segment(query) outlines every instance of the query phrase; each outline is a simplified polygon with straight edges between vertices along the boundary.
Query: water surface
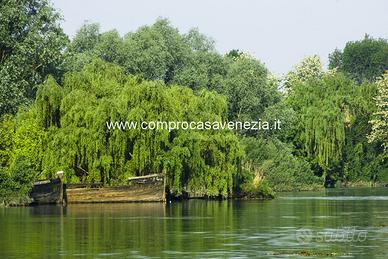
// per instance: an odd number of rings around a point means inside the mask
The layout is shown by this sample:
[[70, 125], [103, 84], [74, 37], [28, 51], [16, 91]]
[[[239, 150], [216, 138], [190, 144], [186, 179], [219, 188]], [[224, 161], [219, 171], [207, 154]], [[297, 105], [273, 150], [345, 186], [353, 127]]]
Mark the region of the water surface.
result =
[[64, 208], [56, 206], [46, 206], [11, 208], [0, 208], [0, 258], [255, 258], [296, 258], [301, 255], [311, 258], [339, 257], [346, 258], [385, 258], [388, 254], [388, 188], [382, 189], [336, 189], [318, 192], [284, 193], [274, 200], [268, 201], [215, 201], [195, 200], [180, 202], [173, 202], [167, 206], [161, 203], [105, 204], [71, 205]]

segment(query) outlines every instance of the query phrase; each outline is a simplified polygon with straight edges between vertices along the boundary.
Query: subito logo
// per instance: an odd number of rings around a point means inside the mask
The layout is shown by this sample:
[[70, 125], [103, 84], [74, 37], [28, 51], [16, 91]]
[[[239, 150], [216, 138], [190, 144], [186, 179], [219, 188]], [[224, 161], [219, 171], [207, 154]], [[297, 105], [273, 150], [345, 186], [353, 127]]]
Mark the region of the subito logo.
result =
[[296, 236], [296, 240], [301, 243], [307, 243], [311, 241], [313, 237], [313, 234], [311, 230], [310, 229], [302, 228], [297, 230], [295, 236]]

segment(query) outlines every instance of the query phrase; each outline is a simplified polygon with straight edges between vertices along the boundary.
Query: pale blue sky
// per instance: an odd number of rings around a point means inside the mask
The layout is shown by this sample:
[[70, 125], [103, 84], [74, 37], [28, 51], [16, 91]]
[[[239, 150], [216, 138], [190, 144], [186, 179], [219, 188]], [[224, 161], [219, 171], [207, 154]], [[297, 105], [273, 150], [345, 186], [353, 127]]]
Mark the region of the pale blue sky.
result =
[[139, 26], [153, 23], [159, 17], [168, 18], [174, 26], [182, 32], [186, 32], [193, 27], [198, 27], [200, 31], [213, 38], [216, 42], [217, 48], [222, 54], [231, 49], [240, 49], [253, 55], [263, 62], [273, 72], [280, 75], [288, 71], [306, 55], [318, 54], [327, 65], [327, 55], [336, 48], [343, 48], [348, 40], [359, 40], [367, 33], [374, 37], [388, 38], [388, 0], [382, 0], [213, 0], [140, 0], [136, 1], [124, 0], [52, 0], [53, 4], [64, 16], [63, 28], [68, 35], [74, 36], [77, 30], [86, 20], [100, 23], [102, 31], [117, 29], [123, 36], [126, 32], [136, 30]]

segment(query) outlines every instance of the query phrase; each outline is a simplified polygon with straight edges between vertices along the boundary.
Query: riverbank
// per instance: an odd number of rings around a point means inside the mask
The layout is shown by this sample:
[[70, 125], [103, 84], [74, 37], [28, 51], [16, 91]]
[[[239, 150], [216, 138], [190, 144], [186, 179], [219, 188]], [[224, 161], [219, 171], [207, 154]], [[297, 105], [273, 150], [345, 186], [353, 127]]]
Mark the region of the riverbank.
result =
[[[223, 199], [215, 197], [208, 197], [203, 194], [194, 193], [187, 191], [178, 197], [174, 197], [169, 193], [169, 189], [165, 182], [163, 174], [158, 174], [128, 178], [128, 185], [120, 186], [104, 186], [101, 184], [65, 184], [63, 180], [63, 172], [58, 172], [58, 178], [35, 183], [28, 195], [8, 199], [8, 202], [0, 202], [0, 206], [22, 206], [35, 205], [56, 204], [97, 203], [119, 203], [142, 202], [165, 202], [172, 199], [178, 200], [197, 199]], [[324, 186], [299, 190], [290, 189], [273, 191], [265, 181], [242, 185], [241, 190], [230, 195], [228, 199], [241, 200], [268, 200], [273, 199], [281, 193], [290, 192], [300, 192], [313, 191], [317, 192], [325, 190]], [[380, 183], [375, 183], [358, 181], [338, 184], [336, 189], [374, 187], [384, 187], [388, 184]]]
[[143, 202], [165, 202], [171, 200], [206, 199], [208, 200], [227, 199], [255, 199], [266, 200], [275, 198], [275, 194], [268, 185], [264, 182], [254, 185], [253, 184], [247, 185], [240, 191], [232, 194], [228, 198], [222, 197], [209, 197], [203, 193], [193, 192], [189, 190], [185, 190], [181, 195], [175, 196], [171, 194], [162, 174], [157, 174], [130, 178], [127, 185], [117, 186], [105, 186], [99, 183], [93, 184], [65, 184], [63, 180], [63, 172], [58, 172], [58, 178], [36, 182], [25, 198], [19, 200], [24, 202], [11, 202], [5, 203], [1, 206], [19, 206], [38, 205], [57, 204], [62, 205], [84, 203], [120, 203]]
[[338, 187], [343, 188], [357, 188], [374, 187], [378, 188], [383, 187], [388, 187], [388, 182], [379, 182], [361, 181], [358, 181], [354, 182], [348, 182], [340, 183], [339, 182]]

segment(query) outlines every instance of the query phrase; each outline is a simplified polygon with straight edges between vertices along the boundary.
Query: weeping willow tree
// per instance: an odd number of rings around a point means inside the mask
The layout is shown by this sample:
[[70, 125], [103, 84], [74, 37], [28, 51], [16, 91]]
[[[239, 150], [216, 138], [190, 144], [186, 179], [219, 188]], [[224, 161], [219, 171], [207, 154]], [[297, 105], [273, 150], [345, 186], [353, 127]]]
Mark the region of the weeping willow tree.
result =
[[338, 171], [338, 166], [341, 166], [346, 138], [346, 128], [351, 126], [353, 116], [350, 106], [349, 97], [354, 91], [354, 87], [353, 83], [341, 74], [335, 75], [327, 75], [320, 78], [312, 79], [305, 82], [300, 82], [293, 86], [293, 94], [289, 96], [289, 100], [299, 115], [299, 119], [297, 123], [299, 129], [297, 141], [301, 142], [301, 146], [308, 158], [322, 169], [326, 183], [330, 178], [335, 178]]
[[173, 130], [144, 130], [139, 127], [125, 131], [109, 129], [106, 122], [113, 121], [131, 121], [139, 124], [143, 121], [225, 121], [227, 115], [225, 98], [213, 92], [205, 91], [195, 93], [187, 87], [167, 86], [161, 81], [145, 81], [139, 77], [125, 76], [121, 68], [111, 64], [96, 60], [81, 71], [67, 74], [61, 87], [50, 77], [43, 86], [39, 87], [37, 98], [37, 108], [38, 120], [47, 134], [44, 143], [44, 151], [42, 161], [43, 176], [50, 177], [57, 170], [61, 169], [67, 171], [67, 182], [102, 182], [107, 185], [124, 184], [129, 177], [166, 172], [167, 182], [173, 194], [180, 195], [185, 190], [193, 195], [210, 196], [228, 196], [232, 191], [234, 177], [237, 171], [237, 166], [242, 155], [237, 137], [230, 131]]
[[368, 143], [367, 137], [373, 129], [368, 122], [376, 111], [376, 107], [374, 99], [377, 93], [377, 87], [376, 83], [365, 82], [360, 85], [335, 69], [323, 71], [322, 65], [317, 57], [308, 57], [285, 77], [286, 97], [286, 103], [290, 105], [297, 116], [288, 137], [292, 140], [295, 147], [295, 154], [308, 158], [312, 168], [316, 174], [324, 177], [326, 186], [332, 186], [339, 180], [344, 184], [359, 182], [363, 184], [384, 181], [384, 173], [387, 169], [388, 164], [381, 159], [383, 148], [377, 143]]
[[305, 109], [305, 113], [302, 118], [304, 125], [304, 131], [302, 137], [304, 140], [304, 144], [308, 157], [316, 160], [321, 167], [325, 169], [329, 167], [332, 163], [336, 163], [342, 159], [342, 151], [345, 141], [345, 133], [344, 120], [345, 115], [338, 108], [338, 110], [333, 107], [318, 106]]
[[[310, 69], [314, 72], [309, 76], [304, 74], [302, 78], [296, 77], [292, 80], [287, 80], [287, 86], [290, 90], [286, 100], [296, 112], [298, 118], [294, 126], [294, 143], [301, 151], [301, 155], [306, 156], [321, 176], [322, 174], [327, 186], [338, 180], [344, 156], [344, 148], [346, 144], [346, 130], [352, 126], [355, 115], [353, 108], [353, 97], [356, 93], [356, 87], [354, 83], [343, 75], [334, 71], [330, 71], [326, 73], [320, 68]], [[320, 66], [320, 62], [316, 62]], [[308, 70], [302, 69], [304, 72]]]
[[63, 93], [60, 87], [52, 76], [49, 76], [46, 81], [44, 85], [43, 85], [38, 89], [36, 98], [37, 102], [37, 109], [41, 115], [45, 115], [39, 117], [40, 121], [39, 122], [40, 125], [47, 128], [52, 125], [59, 127], [60, 125], [60, 105]]

